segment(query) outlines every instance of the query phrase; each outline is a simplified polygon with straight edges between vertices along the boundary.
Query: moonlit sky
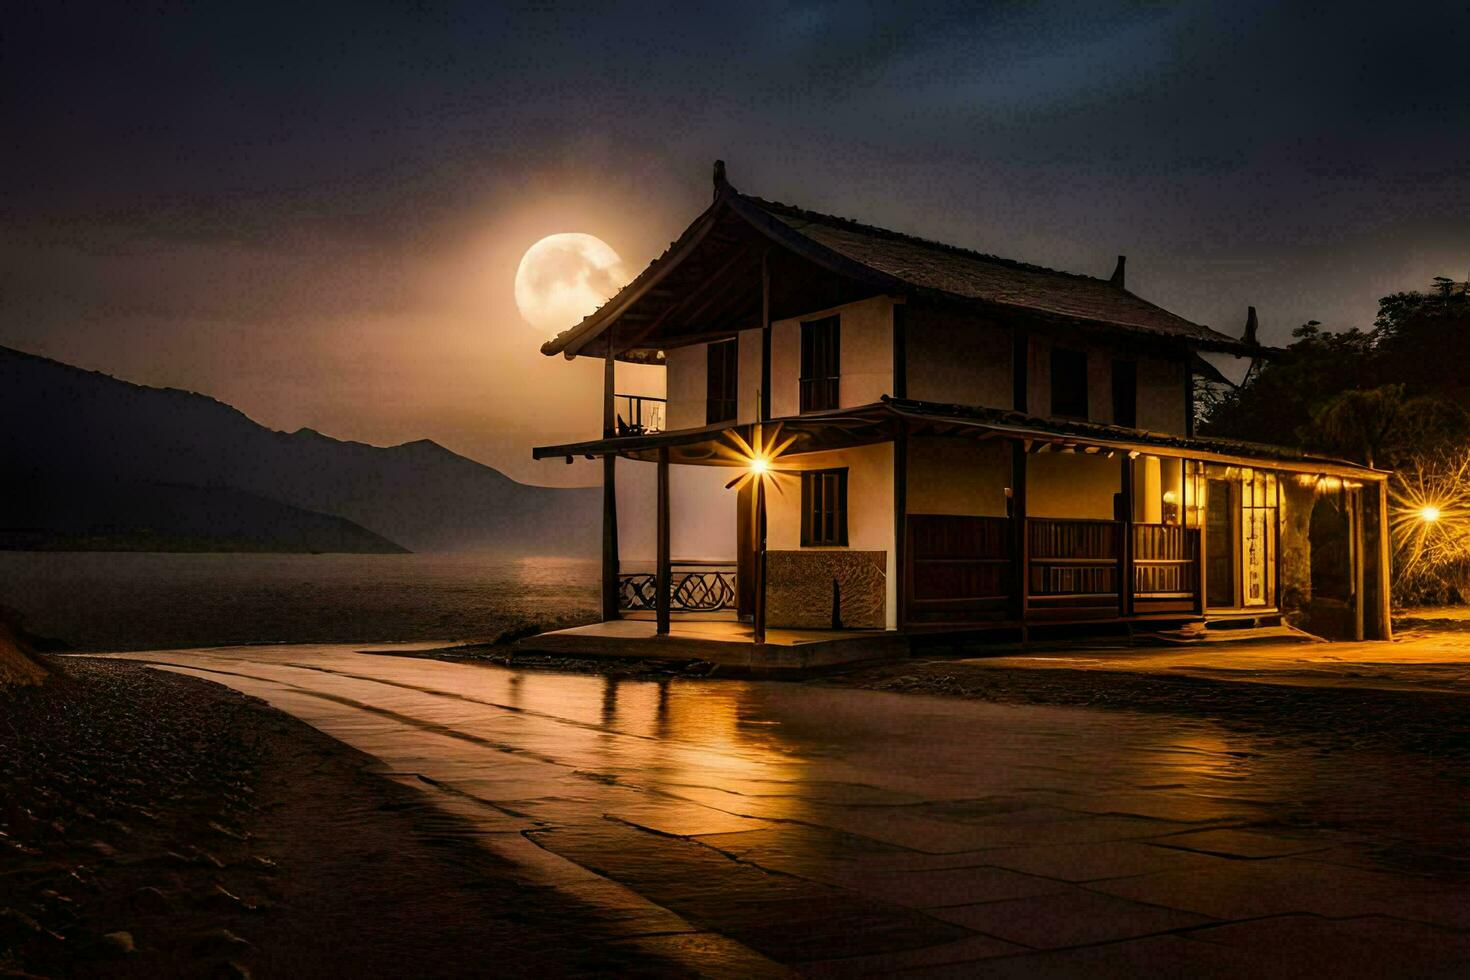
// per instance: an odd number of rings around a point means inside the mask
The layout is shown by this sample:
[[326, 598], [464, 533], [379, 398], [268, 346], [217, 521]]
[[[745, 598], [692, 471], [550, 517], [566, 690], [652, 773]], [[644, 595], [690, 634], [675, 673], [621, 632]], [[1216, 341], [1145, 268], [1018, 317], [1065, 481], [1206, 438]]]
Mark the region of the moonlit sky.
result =
[[596, 470], [529, 461], [529, 446], [597, 435], [598, 365], [539, 355], [544, 333], [521, 320], [511, 296], [517, 263], [528, 246], [552, 232], [585, 232], [605, 240], [636, 273], [708, 202], [710, 162], [723, 156], [739, 189], [1039, 263], [1105, 276], [1125, 251], [1130, 288], [1185, 316], [1239, 334], [1247, 303], [1258, 306], [1268, 343], [1310, 317], [1335, 327], [1369, 324], [1380, 294], [1470, 272], [1470, 21], [1461, 5], [1219, 3], [749, 4], [655, 8], [313, 4], [153, 4], [136, 14], [115, 5], [9, 4], [0, 31], [0, 94], [6, 137], [0, 159], [0, 342], [144, 383], [203, 390], [266, 424], [383, 444], [426, 437], [531, 482], [596, 482]]

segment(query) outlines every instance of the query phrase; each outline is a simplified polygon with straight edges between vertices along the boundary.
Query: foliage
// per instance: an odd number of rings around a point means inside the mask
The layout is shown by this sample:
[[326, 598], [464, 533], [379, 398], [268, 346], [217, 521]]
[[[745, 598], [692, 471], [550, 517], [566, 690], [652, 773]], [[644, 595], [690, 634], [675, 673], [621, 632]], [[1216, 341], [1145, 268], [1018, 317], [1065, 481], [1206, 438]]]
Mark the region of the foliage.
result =
[[[1316, 320], [1298, 327], [1283, 355], [1256, 365], [1239, 387], [1218, 393], [1203, 404], [1202, 432], [1271, 443], [1294, 442], [1306, 449], [1396, 470], [1390, 485], [1394, 502], [1395, 600], [1408, 604], [1470, 599], [1470, 349], [1470, 294], [1467, 285], [1439, 277], [1429, 292], [1400, 292], [1382, 298], [1372, 330], [1324, 331]], [[1437, 511], [1437, 520], [1424, 520], [1425, 507]]]
[[1433, 293], [1401, 292], [1382, 298], [1372, 331], [1328, 332], [1315, 320], [1297, 328], [1285, 353], [1253, 370], [1239, 387], [1221, 394], [1206, 406], [1201, 430], [1206, 433], [1272, 443], [1294, 442], [1312, 450], [1352, 458], [1372, 465], [1397, 467], [1470, 438], [1470, 380], [1464, 368], [1470, 359], [1470, 299], [1462, 283], [1439, 283]]

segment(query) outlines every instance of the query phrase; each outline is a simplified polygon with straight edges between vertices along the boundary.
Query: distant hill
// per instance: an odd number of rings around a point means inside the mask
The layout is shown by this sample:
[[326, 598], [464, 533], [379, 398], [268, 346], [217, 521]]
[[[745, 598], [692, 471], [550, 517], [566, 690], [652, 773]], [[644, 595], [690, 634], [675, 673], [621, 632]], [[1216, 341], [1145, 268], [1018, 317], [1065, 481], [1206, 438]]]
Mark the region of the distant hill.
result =
[[141, 386], [0, 346], [0, 547], [35, 547], [37, 541], [70, 541], [108, 550], [158, 546], [156, 550], [387, 551], [492, 550], [510, 555], [592, 555], [599, 544], [600, 490], [529, 487], [427, 440], [385, 448], [334, 439], [306, 428], [289, 434], [267, 429], [226, 404], [194, 392]]

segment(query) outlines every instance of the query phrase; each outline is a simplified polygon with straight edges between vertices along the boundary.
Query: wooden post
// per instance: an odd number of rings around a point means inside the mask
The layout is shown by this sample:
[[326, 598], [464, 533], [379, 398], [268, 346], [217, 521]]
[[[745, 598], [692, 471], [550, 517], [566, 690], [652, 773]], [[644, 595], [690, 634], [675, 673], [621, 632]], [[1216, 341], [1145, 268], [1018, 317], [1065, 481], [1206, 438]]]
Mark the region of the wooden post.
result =
[[1381, 583], [1378, 613], [1378, 638], [1386, 641], [1392, 639], [1391, 602], [1391, 561], [1392, 549], [1387, 480], [1379, 480], [1378, 485], [1379, 579]]
[[894, 398], [907, 399], [907, 304], [895, 302], [893, 306], [893, 351], [892, 355], [893, 365], [893, 379], [892, 392]]
[[1120, 506], [1119, 577], [1118, 588], [1119, 614], [1126, 617], [1132, 613], [1133, 599], [1133, 564], [1132, 559], [1133, 543], [1134, 497], [1133, 460], [1129, 453], [1123, 451], [1121, 455], [1120, 478]]
[[1362, 488], [1351, 491], [1352, 568], [1354, 595], [1354, 639], [1361, 642], [1365, 637], [1365, 614], [1364, 575], [1365, 569]]
[[758, 421], [767, 421], [771, 416], [772, 344], [772, 330], [770, 316], [770, 299], [769, 248], [762, 253], [761, 266], [762, 308], [761, 316], [762, 328], [762, 358]]
[[1012, 357], [1013, 409], [1018, 412], [1029, 413], [1029, 396], [1028, 392], [1029, 372], [1029, 334], [1020, 326], [1013, 328], [1012, 341]]
[[895, 625], [901, 631], [906, 625], [908, 583], [907, 546], [907, 479], [908, 439], [907, 424], [899, 420], [894, 436], [893, 446], [894, 462], [894, 566], [889, 573], [896, 576], [896, 598]]
[[656, 550], [656, 634], [665, 637], [670, 631], [671, 579], [669, 481], [669, 450], [667, 446], [659, 447], [657, 462], [657, 537]]
[[1015, 439], [1011, 444], [1012, 448], [1011, 548], [1012, 592], [1012, 618], [1020, 624], [1025, 621], [1029, 585], [1029, 545], [1027, 533], [1027, 504], [1026, 489], [1028, 453], [1024, 442]]
[[756, 540], [755, 583], [753, 626], [753, 642], [759, 644], [765, 643], [766, 623], [766, 595], [767, 563], [766, 559], [767, 527], [765, 496], [765, 482], [763, 477], [756, 477], [755, 482], [755, 526]]
[[1207, 519], [1206, 500], [1197, 492], [1202, 488], [1207, 488], [1208, 483], [1201, 472], [1199, 480], [1193, 479], [1193, 475], [1187, 476], [1185, 484], [1185, 497], [1186, 507], [1182, 518], [1187, 527], [1189, 505], [1193, 503], [1198, 523], [1196, 529], [1197, 575], [1197, 590], [1196, 611], [1203, 618], [1206, 614], [1207, 571], [1206, 556], [1206, 527]]
[[[603, 455], [603, 490], [601, 595], [602, 617], [604, 621], [619, 619], [619, 549], [616, 492], [616, 454], [609, 453]], [[612, 438], [615, 434], [615, 349], [613, 328], [609, 328], [604, 370], [603, 438]]]
[[1191, 359], [1193, 355], [1187, 354], [1184, 363], [1184, 389], [1185, 431], [1186, 437], [1193, 437], [1195, 433], [1195, 416], [1194, 373]]

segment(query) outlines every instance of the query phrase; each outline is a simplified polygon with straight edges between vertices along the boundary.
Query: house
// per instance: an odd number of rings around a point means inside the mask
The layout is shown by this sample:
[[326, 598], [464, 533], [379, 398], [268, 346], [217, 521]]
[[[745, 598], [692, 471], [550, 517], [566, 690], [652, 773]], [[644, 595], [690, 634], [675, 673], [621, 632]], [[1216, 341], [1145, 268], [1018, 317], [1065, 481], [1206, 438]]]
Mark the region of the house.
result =
[[[681, 621], [724, 621], [725, 636], [770, 643], [784, 631], [890, 632], [1027, 629], [1045, 624], [1271, 620], [1337, 582], [1349, 634], [1389, 637], [1385, 472], [1288, 448], [1203, 438], [1194, 433], [1194, 377], [1210, 371], [1201, 352], [1257, 358], [1270, 352], [1166, 311], [1127, 290], [1123, 257], [1109, 280], [1057, 272], [741, 194], [716, 163], [713, 201], [658, 259], [595, 313], [542, 346], [543, 354], [604, 359], [602, 436], [581, 443], [536, 448], [536, 458], [602, 458], [604, 470], [603, 619], [648, 622], [641, 635], [678, 633]], [[616, 460], [655, 464], [658, 555], [652, 572], [619, 569]], [[670, 473], [703, 469], [708, 502], [732, 530], [732, 555], [678, 555], [671, 545], [712, 511], [671, 508]], [[664, 365], [666, 402], [620, 395], [613, 384], [616, 361]], [[1336, 526], [1333, 566], [1318, 573], [1310, 545]]]

